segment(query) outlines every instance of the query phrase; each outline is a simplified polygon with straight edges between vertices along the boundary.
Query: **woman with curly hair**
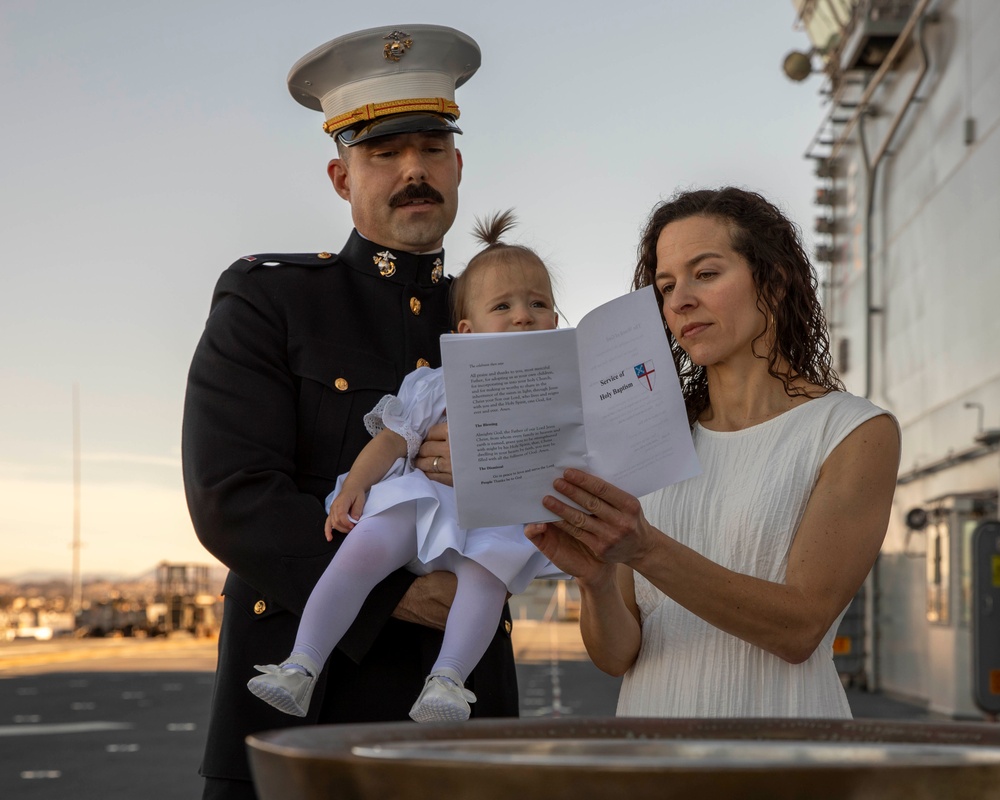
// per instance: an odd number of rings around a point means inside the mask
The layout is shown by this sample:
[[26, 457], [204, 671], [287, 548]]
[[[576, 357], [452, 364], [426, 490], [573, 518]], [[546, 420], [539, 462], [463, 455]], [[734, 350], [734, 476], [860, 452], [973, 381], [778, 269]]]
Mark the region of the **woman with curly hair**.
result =
[[865, 399], [846, 393], [831, 366], [825, 322], [816, 293], [816, 280], [792, 222], [759, 194], [733, 188], [684, 192], [654, 208], [640, 241], [634, 287], [654, 286], [678, 368], [702, 475], [638, 499], [580, 470], [568, 470], [543, 502], [559, 521], [526, 526], [526, 534], [552, 562], [578, 579], [582, 598], [581, 629], [590, 656], [604, 672], [625, 676], [618, 706], [619, 716], [846, 717], [852, 715], [832, 658], [832, 644], [840, 618], [874, 563], [886, 531], [899, 460], [899, 428], [894, 418]]

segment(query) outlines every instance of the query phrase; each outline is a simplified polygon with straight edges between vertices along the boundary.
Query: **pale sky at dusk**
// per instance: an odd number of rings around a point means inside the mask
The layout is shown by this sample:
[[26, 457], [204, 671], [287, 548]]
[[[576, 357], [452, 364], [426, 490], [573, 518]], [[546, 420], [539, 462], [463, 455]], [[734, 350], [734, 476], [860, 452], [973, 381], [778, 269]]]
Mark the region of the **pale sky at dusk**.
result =
[[332, 3], [309, 0], [179, 0], [157, 4], [122, 0], [4, 0], [0, 13], [0, 239], [3, 255], [0, 306], [0, 578], [37, 570], [70, 573], [72, 529], [72, 385], [79, 382], [81, 399], [83, 572], [135, 575], [163, 560], [214, 563], [194, 537], [183, 498], [180, 465], [180, 428], [186, 374], [219, 273], [246, 253], [338, 251], [350, 231], [349, 207], [333, 193], [324, 169], [335, 148], [320, 128], [323, 118], [292, 101], [284, 81], [296, 59], [329, 39], [360, 28], [432, 23], [454, 26], [477, 40], [483, 52], [483, 67], [457, 94], [464, 136], [457, 139], [465, 161], [459, 218], [446, 241], [448, 272], [457, 273], [473, 251], [472, 218], [515, 206], [520, 222], [514, 238], [537, 250], [557, 274], [557, 300], [570, 325], [592, 307], [628, 290], [639, 229], [654, 203], [679, 189], [733, 183], [760, 191], [781, 204], [812, 241], [813, 168], [802, 156], [821, 119], [820, 79], [793, 85], [780, 71], [786, 52], [809, 47], [790, 0], [623, 0], [617, 3], [433, 2]]

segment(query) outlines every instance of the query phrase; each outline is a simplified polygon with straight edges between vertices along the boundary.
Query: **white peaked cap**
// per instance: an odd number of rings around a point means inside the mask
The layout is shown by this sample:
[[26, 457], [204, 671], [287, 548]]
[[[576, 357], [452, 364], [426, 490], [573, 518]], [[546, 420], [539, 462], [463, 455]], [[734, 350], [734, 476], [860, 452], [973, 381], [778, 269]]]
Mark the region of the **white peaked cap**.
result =
[[466, 34], [444, 26], [413, 24], [363, 30], [339, 37], [317, 48], [299, 60], [292, 68], [288, 77], [289, 91], [298, 102], [311, 109], [322, 111], [325, 117], [324, 130], [348, 145], [373, 137], [424, 130], [460, 131], [454, 121], [460, 116], [454, 92], [475, 73], [481, 64], [481, 52], [476, 42]]

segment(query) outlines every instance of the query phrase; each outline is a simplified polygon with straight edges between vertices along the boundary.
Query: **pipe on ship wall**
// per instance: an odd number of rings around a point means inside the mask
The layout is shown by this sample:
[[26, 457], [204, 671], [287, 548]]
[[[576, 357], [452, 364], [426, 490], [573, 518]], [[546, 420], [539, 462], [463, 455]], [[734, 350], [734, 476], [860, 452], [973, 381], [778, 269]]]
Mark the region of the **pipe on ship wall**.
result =
[[[925, 37], [927, 22], [937, 22], [938, 16], [936, 11], [925, 13], [931, 0], [921, 0], [883, 65], [866, 89], [855, 115], [858, 127], [858, 138], [866, 174], [865, 239], [864, 260], [865, 280], [864, 291], [865, 313], [865, 397], [871, 400], [873, 377], [873, 333], [875, 316], [882, 313], [882, 308], [873, 306], [874, 282], [872, 266], [874, 198], [879, 168], [893, 141], [904, 117], [915, 101], [916, 95], [930, 69], [930, 61]], [[921, 63], [919, 72], [902, 106], [895, 116], [874, 160], [869, 159], [864, 122], [868, 109], [868, 101], [888, 71], [891, 62], [914, 26], [916, 18], [916, 33]], [[871, 688], [876, 689], [880, 686], [879, 633], [879, 558], [875, 559], [871, 572], [872, 588], [871, 612], [873, 624], [872, 669]]]

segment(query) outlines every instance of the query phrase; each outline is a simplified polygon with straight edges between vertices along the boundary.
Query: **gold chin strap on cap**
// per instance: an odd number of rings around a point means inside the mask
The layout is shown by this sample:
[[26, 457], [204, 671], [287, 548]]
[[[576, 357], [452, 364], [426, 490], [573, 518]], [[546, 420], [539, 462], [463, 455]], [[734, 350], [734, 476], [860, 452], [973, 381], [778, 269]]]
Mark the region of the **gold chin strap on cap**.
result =
[[451, 116], [456, 119], [460, 117], [458, 104], [443, 98], [415, 98], [409, 99], [367, 104], [328, 120], [323, 124], [323, 130], [328, 134], [333, 135], [336, 131], [360, 122], [368, 121], [391, 115], [413, 112], [432, 112]]

